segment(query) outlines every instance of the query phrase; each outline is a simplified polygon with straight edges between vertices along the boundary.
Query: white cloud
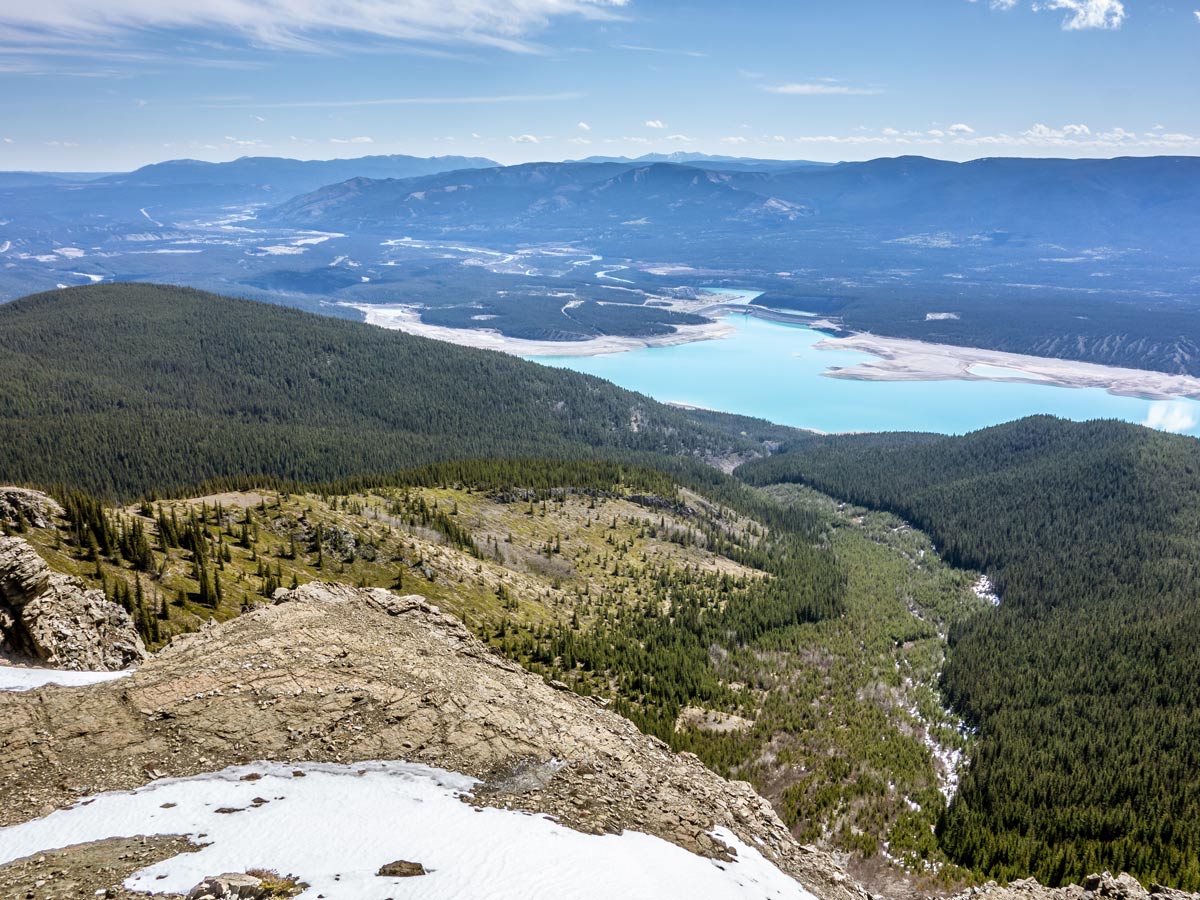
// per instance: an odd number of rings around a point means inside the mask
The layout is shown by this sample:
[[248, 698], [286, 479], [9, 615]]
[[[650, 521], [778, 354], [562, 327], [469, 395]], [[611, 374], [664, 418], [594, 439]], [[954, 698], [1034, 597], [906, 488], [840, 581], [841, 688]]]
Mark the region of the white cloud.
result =
[[722, 143], [731, 144], [744, 144], [748, 142], [746, 138], [742, 136], [728, 136], [721, 139]]
[[8, 144], [13, 144], [16, 142], [10, 137], [4, 137], [3, 139], [3, 143]]
[[886, 136], [894, 137], [900, 135], [899, 131], [893, 128], [886, 128], [881, 132]]
[[591, 130], [591, 126], [586, 122], [580, 121], [577, 126], [578, 129], [586, 132]]
[[589, 145], [593, 142], [589, 139], [584, 137], [577, 137], [568, 138], [568, 143], [574, 144], [585, 145]]
[[331, 138], [329, 142], [336, 144], [369, 144], [374, 143], [373, 137], [365, 136], [355, 136], [357, 137], [345, 138]]
[[795, 143], [806, 144], [872, 144], [889, 142], [889, 138], [857, 134], [848, 136], [828, 135], [801, 136], [794, 139]]
[[266, 121], [264, 117], [257, 115], [251, 115], [250, 118], [259, 123], [263, 123]]
[[[1092, 135], [1091, 129], [1085, 124], [1068, 124], [1058, 129], [1053, 128], [1041, 123], [1037, 123], [1028, 130], [1022, 132], [1022, 136], [1035, 142], [1050, 143], [1059, 143], [1067, 141], [1067, 139], [1088, 137]], [[1116, 131], [1124, 132], [1123, 128]]]
[[959, 123], [950, 126], [947, 130], [951, 135], [962, 136], [969, 135], [975, 133], [975, 129], [963, 123]]
[[1157, 401], [1151, 404], [1143, 424], [1149, 427], [1164, 431], [1176, 433], [1187, 432], [1195, 429], [1200, 422], [1197, 418], [1195, 404], [1184, 401]]
[[523, 134], [518, 136], [510, 136], [510, 140], [516, 143], [523, 143], [536, 144], [540, 143], [538, 137], [530, 134]]
[[673, 134], [667, 136], [664, 140], [680, 143], [692, 143], [694, 138], [681, 134]]
[[[1034, 0], [1031, 5], [1033, 10], [1062, 10], [1068, 12], [1061, 25], [1064, 30], [1102, 29], [1119, 29], [1127, 15], [1121, 0]], [[1007, 11], [1017, 7], [1019, 0], [991, 0], [988, 4], [991, 9]], [[1200, 20], [1200, 11], [1196, 11], [1196, 17]], [[972, 4], [978, 0], [971, 0]]]
[[666, 126], [664, 122], [660, 120], [655, 119], [645, 121], [644, 125], [649, 128], [656, 129], [664, 129]]
[[488, 45], [522, 53], [537, 49], [525, 38], [554, 19], [569, 15], [593, 19], [612, 19], [629, 0], [443, 0], [439, 2], [403, 2], [381, 3], [376, 0], [224, 0], [214, 3], [197, 3], [192, 0], [107, 0], [102, 4], [89, 0], [42, 0], [36, 3], [6, 3], [0, 7], [0, 23], [30, 34], [52, 34], [64, 39], [97, 36], [110, 37], [141, 29], [207, 28], [239, 33], [259, 44], [278, 48], [313, 49], [322, 35], [347, 32], [406, 42]]
[[1196, 10], [1195, 12], [1194, 10], [1194, 15], [1198, 23], [1199, 21], [1200, 23], [1200, 10]]
[[1065, 10], [1067, 15], [1063, 22], [1063, 30], [1104, 29], [1119, 29], [1127, 15], [1121, 0], [1045, 0], [1044, 6], [1035, 5], [1035, 9]]
[[762, 89], [771, 93], [786, 95], [809, 96], [838, 95], [876, 95], [882, 93], [881, 89], [855, 87], [839, 84], [826, 80], [821, 80], [816, 82], [796, 83], [789, 83], [774, 85], [764, 85]]

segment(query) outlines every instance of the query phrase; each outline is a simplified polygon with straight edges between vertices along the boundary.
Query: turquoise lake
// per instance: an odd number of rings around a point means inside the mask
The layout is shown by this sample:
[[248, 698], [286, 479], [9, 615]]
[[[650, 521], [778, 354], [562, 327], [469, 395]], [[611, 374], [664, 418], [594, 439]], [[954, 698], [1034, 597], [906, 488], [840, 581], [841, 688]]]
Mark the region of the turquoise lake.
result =
[[763, 418], [777, 423], [829, 432], [909, 430], [962, 433], [1040, 412], [1077, 420], [1116, 418], [1135, 423], [1162, 422], [1175, 431], [1200, 436], [1200, 402], [1188, 400], [1156, 401], [1114, 396], [1098, 389], [1078, 389], [1047, 385], [983, 381], [874, 382], [823, 377], [828, 367], [852, 365], [872, 357], [856, 352], [817, 350], [813, 345], [826, 336], [806, 327], [767, 321], [736, 313], [726, 319], [737, 331], [723, 339], [591, 357], [529, 357], [532, 361], [595, 375], [665, 402], [676, 402]]

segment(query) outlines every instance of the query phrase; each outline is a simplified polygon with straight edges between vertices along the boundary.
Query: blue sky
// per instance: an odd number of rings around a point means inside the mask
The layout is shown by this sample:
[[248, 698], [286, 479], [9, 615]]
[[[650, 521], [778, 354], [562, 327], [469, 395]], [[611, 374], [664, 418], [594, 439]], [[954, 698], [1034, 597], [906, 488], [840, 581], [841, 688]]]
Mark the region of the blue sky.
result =
[[955, 160], [997, 155], [1094, 156], [1200, 152], [1200, 0], [877, 0], [729, 2], [637, 0], [439, 0], [0, 0], [0, 169], [117, 170], [178, 156], [222, 161], [249, 154], [323, 158], [385, 153], [482, 155], [505, 162], [682, 151], [797, 159], [842, 160], [915, 153]]

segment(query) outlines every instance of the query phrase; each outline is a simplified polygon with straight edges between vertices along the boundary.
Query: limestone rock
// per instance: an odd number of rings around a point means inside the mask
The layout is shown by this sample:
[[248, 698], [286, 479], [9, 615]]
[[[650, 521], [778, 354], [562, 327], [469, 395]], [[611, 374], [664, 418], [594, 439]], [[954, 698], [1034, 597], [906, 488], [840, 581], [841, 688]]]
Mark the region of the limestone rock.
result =
[[21, 538], [0, 537], [0, 602], [14, 611], [19, 611], [49, 588], [50, 569], [30, 544]]
[[64, 514], [62, 507], [53, 499], [41, 492], [10, 486], [0, 486], [0, 523], [19, 528], [24, 522], [38, 528], [50, 527], [53, 518]]
[[0, 536], [0, 652], [38, 661], [54, 668], [86, 671], [122, 669], [145, 658], [146, 650], [129, 615], [119, 606], [107, 600], [101, 591], [88, 589], [76, 578], [52, 571], [31, 545], [21, 538]]
[[965, 892], [950, 900], [1103, 900], [1185, 900], [1200, 900], [1200, 895], [1153, 885], [1148, 890], [1127, 872], [1114, 877], [1110, 872], [1089, 875], [1082, 883], [1056, 888], [1045, 887], [1033, 878], [1012, 881], [1007, 886], [1000, 886], [994, 881]]
[[268, 895], [261, 879], [252, 875], [241, 873], [229, 873], [207, 878], [194, 887], [187, 895], [187, 900], [260, 900]]

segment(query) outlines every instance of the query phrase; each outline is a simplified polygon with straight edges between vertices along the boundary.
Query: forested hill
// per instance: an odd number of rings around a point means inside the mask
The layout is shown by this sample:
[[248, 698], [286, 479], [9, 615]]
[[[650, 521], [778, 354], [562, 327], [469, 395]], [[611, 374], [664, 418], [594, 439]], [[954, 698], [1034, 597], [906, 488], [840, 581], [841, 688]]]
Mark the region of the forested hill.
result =
[[474, 350], [352, 322], [175, 287], [113, 283], [44, 293], [0, 307], [0, 481], [71, 486], [114, 497], [184, 488], [209, 480], [278, 478], [309, 481], [378, 474], [441, 459], [471, 457], [701, 456], [747, 450], [748, 440], [597, 378], [531, 364], [499, 353]]
[[1143, 879], [1195, 890], [1200, 884], [1200, 469], [1200, 441], [1115, 422], [1074, 423], [1037, 416], [960, 437], [872, 436], [801, 440], [783, 455], [742, 466], [738, 474], [754, 483], [802, 481], [856, 502], [893, 510], [929, 532], [949, 560], [989, 572], [1003, 600], [998, 610], [975, 619], [958, 634], [943, 678], [951, 698], [981, 730], [970, 771], [938, 832], [942, 845], [957, 862], [1001, 878], [1027, 875], [1058, 883], [1101, 869], [1127, 870]]

